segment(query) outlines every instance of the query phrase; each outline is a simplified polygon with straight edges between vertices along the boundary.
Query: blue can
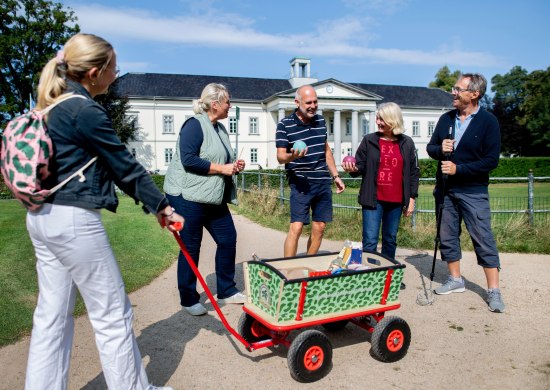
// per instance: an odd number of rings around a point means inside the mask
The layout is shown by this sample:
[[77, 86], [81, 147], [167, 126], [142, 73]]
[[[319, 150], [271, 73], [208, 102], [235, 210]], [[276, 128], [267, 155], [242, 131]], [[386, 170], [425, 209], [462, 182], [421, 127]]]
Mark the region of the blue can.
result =
[[361, 264], [362, 262], [362, 249], [360, 248], [356, 248], [352, 247], [350, 258], [348, 264]]

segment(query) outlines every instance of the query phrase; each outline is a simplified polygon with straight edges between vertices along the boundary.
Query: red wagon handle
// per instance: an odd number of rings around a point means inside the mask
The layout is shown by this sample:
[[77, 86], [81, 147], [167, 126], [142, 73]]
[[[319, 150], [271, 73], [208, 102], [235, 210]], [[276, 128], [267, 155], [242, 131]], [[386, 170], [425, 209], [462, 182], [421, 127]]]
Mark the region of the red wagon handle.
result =
[[254, 349], [251, 344], [246, 341], [241, 335], [230, 326], [225, 316], [221, 310], [217, 302], [214, 298], [208, 286], [203, 278], [194, 261], [188, 252], [188, 251], [179, 234], [183, 227], [181, 223], [177, 222], [172, 224], [172, 226], [179, 231], [172, 232], [175, 238], [178, 243], [183, 254], [186, 260], [205, 291], [213, 306], [225, 327], [234, 337], [238, 340], [250, 351]]

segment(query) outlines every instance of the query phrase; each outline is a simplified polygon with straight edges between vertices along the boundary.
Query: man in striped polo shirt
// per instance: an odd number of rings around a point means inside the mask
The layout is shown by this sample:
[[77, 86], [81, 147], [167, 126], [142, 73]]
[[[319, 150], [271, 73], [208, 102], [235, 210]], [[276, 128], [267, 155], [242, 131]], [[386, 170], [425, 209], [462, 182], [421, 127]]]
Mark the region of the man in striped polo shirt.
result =
[[[324, 118], [316, 113], [318, 108], [317, 94], [312, 86], [306, 85], [297, 89], [295, 100], [297, 108], [294, 113], [281, 120], [278, 124], [276, 134], [277, 158], [280, 164], [284, 164], [291, 189], [290, 202], [290, 210], [291, 218], [289, 231], [284, 246], [284, 257], [294, 257], [297, 253], [298, 240], [302, 232], [303, 226], [310, 223], [310, 208], [312, 224], [311, 235], [308, 240], [307, 247], [307, 254], [315, 254], [319, 250], [327, 222], [332, 221], [332, 199], [331, 182], [335, 182], [338, 194], [345, 190], [345, 186], [338, 173], [332, 152], [327, 141], [327, 130]], [[303, 141], [307, 147], [302, 150], [293, 147], [296, 141]]]

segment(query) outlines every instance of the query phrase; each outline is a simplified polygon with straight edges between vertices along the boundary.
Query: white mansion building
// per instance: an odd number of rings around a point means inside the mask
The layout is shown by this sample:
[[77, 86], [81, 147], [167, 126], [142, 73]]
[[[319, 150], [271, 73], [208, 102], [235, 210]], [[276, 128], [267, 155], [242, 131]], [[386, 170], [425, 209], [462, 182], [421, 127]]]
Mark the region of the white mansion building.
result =
[[452, 95], [439, 89], [422, 87], [397, 86], [342, 82], [334, 79], [318, 80], [310, 77], [310, 59], [298, 58], [291, 59], [291, 76], [289, 80], [217, 76], [140, 73], [128, 73], [119, 78], [116, 88], [119, 95], [128, 96], [130, 107], [128, 111], [138, 129], [138, 138], [127, 145], [132, 153], [147, 169], [164, 173], [175, 151], [179, 130], [186, 119], [193, 115], [192, 100], [199, 98], [204, 86], [213, 82], [224, 84], [230, 90], [232, 107], [229, 118], [223, 121], [230, 134], [231, 141], [237, 154], [246, 161], [247, 169], [265, 168], [269, 169], [281, 167], [276, 158], [275, 133], [278, 121], [295, 110], [294, 99], [296, 88], [309, 83], [316, 89], [319, 100], [319, 113], [325, 117], [328, 127], [328, 140], [338, 165], [345, 155], [354, 155], [363, 135], [376, 131], [375, 116], [377, 104], [391, 101], [399, 104], [403, 111], [406, 133], [414, 139], [420, 158], [428, 158], [425, 149], [439, 116], [444, 112], [452, 108]]

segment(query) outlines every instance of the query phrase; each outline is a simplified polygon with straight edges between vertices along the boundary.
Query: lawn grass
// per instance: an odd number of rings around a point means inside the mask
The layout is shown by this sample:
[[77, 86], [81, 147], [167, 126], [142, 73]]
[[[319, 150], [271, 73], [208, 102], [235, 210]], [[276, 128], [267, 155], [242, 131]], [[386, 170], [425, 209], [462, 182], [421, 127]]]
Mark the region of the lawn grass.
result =
[[[26, 211], [14, 200], [1, 200], [0, 220], [0, 293], [0, 346], [12, 343], [30, 332], [32, 325], [32, 315], [36, 302], [37, 292], [37, 282], [34, 251], [25, 226]], [[104, 211], [103, 220], [122, 274], [128, 293], [147, 284], [172, 264], [177, 257], [178, 246], [171, 233], [160, 228], [154, 216], [144, 214], [140, 207], [136, 206], [131, 198], [121, 197], [121, 202], [116, 214]], [[80, 298], [76, 310], [77, 315], [84, 313], [84, 307]]]

